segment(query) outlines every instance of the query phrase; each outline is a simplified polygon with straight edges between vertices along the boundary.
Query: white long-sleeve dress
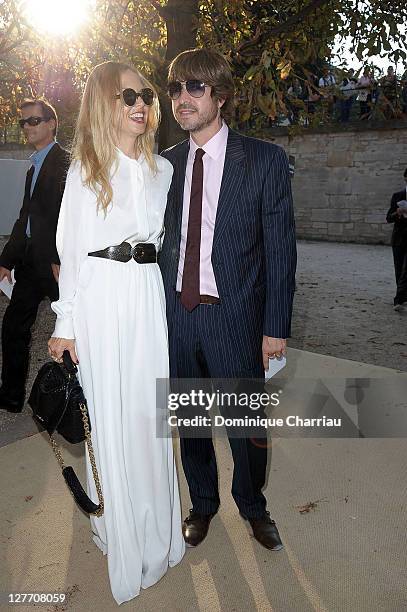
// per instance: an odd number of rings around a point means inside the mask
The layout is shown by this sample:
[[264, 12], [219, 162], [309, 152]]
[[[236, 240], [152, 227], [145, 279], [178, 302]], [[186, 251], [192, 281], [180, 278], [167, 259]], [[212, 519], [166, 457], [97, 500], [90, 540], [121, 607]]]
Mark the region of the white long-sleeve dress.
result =
[[[88, 256], [88, 253], [127, 241], [134, 245], [140, 242], [153, 243], [159, 248], [167, 195], [172, 175], [172, 165], [162, 157], [155, 156], [158, 167], [157, 175], [152, 174], [145, 158], [131, 159], [118, 150], [118, 165], [112, 179], [113, 200], [106, 215], [97, 211], [95, 194], [83, 185], [79, 164], [74, 162], [68, 173], [57, 230], [57, 247], [61, 262], [58, 301], [51, 304], [58, 317], [53, 336], [75, 340], [79, 364], [79, 377], [87, 400], [92, 428], [92, 439], [105, 502], [103, 517], [90, 517], [94, 541], [107, 557], [112, 594], [119, 604], [135, 597], [141, 588], [150, 587], [164, 575], [168, 567], [179, 563], [185, 551], [181, 528], [181, 517], [177, 478], [171, 438], [156, 437], [156, 410], [162, 408], [156, 406], [156, 378], [169, 378], [168, 345], [163, 284], [157, 263], [139, 264], [133, 259], [126, 263]], [[96, 503], [97, 498], [88, 455], [86, 453], [88, 493]]]

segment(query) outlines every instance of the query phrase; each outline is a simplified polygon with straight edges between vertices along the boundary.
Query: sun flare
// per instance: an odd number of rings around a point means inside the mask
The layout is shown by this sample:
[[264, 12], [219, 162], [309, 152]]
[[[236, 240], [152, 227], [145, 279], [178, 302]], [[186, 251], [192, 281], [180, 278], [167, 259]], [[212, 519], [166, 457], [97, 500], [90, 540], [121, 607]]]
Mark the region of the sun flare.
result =
[[25, 15], [28, 22], [36, 29], [49, 35], [62, 36], [75, 34], [86, 22], [90, 16], [90, 2], [85, 0], [28, 0], [25, 4]]

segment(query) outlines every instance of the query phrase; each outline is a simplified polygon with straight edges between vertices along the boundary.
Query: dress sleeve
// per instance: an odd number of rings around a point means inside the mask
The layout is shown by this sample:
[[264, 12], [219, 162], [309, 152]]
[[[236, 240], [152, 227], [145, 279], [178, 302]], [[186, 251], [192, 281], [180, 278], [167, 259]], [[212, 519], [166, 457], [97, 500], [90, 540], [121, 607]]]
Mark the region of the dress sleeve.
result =
[[87, 255], [87, 251], [85, 239], [87, 233], [83, 231], [84, 221], [84, 211], [87, 198], [87, 190], [82, 183], [79, 164], [73, 164], [68, 173], [57, 226], [56, 242], [58, 254], [61, 262], [59, 280], [59, 300], [50, 304], [57, 317], [53, 337], [69, 339], [74, 339], [74, 331], [72, 313], [77, 290], [80, 267]]

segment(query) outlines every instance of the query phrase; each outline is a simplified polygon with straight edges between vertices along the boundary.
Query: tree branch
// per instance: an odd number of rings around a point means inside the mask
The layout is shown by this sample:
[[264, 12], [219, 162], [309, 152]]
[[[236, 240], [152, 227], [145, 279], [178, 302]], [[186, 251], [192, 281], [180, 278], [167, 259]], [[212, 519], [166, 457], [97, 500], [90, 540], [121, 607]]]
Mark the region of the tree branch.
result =
[[158, 0], [150, 0], [150, 4], [156, 9], [164, 21], [168, 21], [171, 17], [172, 18], [181, 13], [189, 15], [192, 14], [198, 14], [199, 12], [197, 0], [189, 0], [187, 3], [186, 0], [172, 0], [174, 1], [169, 0], [168, 4], [164, 6], [159, 3]]
[[277, 35], [287, 31], [293, 26], [296, 25], [307, 17], [317, 9], [327, 5], [332, 4], [333, 0], [313, 0], [311, 3], [302, 9], [297, 13], [281, 24], [279, 24], [273, 28], [268, 33], [268, 35]]
[[237, 53], [240, 55], [250, 55], [250, 53], [246, 54], [245, 51], [250, 48], [262, 42], [264, 37], [277, 36], [288, 31], [315, 11], [320, 8], [331, 4], [333, 0], [313, 0], [311, 2], [297, 13], [282, 23], [278, 24], [266, 32], [261, 31], [260, 27], [258, 27], [252, 40], [242, 43], [237, 49]]

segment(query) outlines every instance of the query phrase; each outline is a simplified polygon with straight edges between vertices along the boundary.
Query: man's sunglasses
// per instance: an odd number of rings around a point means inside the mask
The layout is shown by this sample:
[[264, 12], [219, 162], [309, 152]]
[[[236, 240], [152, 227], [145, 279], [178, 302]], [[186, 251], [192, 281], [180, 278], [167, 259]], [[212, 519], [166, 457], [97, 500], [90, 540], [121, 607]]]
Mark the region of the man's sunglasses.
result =
[[127, 88], [122, 91], [122, 94], [117, 94], [116, 97], [118, 99], [122, 97], [126, 105], [130, 107], [134, 106], [136, 102], [139, 96], [147, 106], [152, 106], [154, 99], [154, 92], [149, 88], [143, 88], [140, 92], [136, 92], [133, 88]]
[[172, 100], [176, 100], [180, 97], [182, 90], [183, 85], [186, 90], [191, 96], [195, 98], [199, 98], [203, 96], [205, 92], [205, 88], [209, 86], [202, 82], [204, 81], [193, 79], [185, 81], [173, 81], [168, 84], [167, 91], [168, 95]]
[[24, 127], [27, 122], [30, 126], [36, 126], [40, 124], [40, 123], [44, 121], [44, 122], [48, 121], [48, 120], [42, 117], [35, 116], [31, 116], [25, 119], [20, 119], [19, 122], [18, 122], [21, 128], [25, 128]]

